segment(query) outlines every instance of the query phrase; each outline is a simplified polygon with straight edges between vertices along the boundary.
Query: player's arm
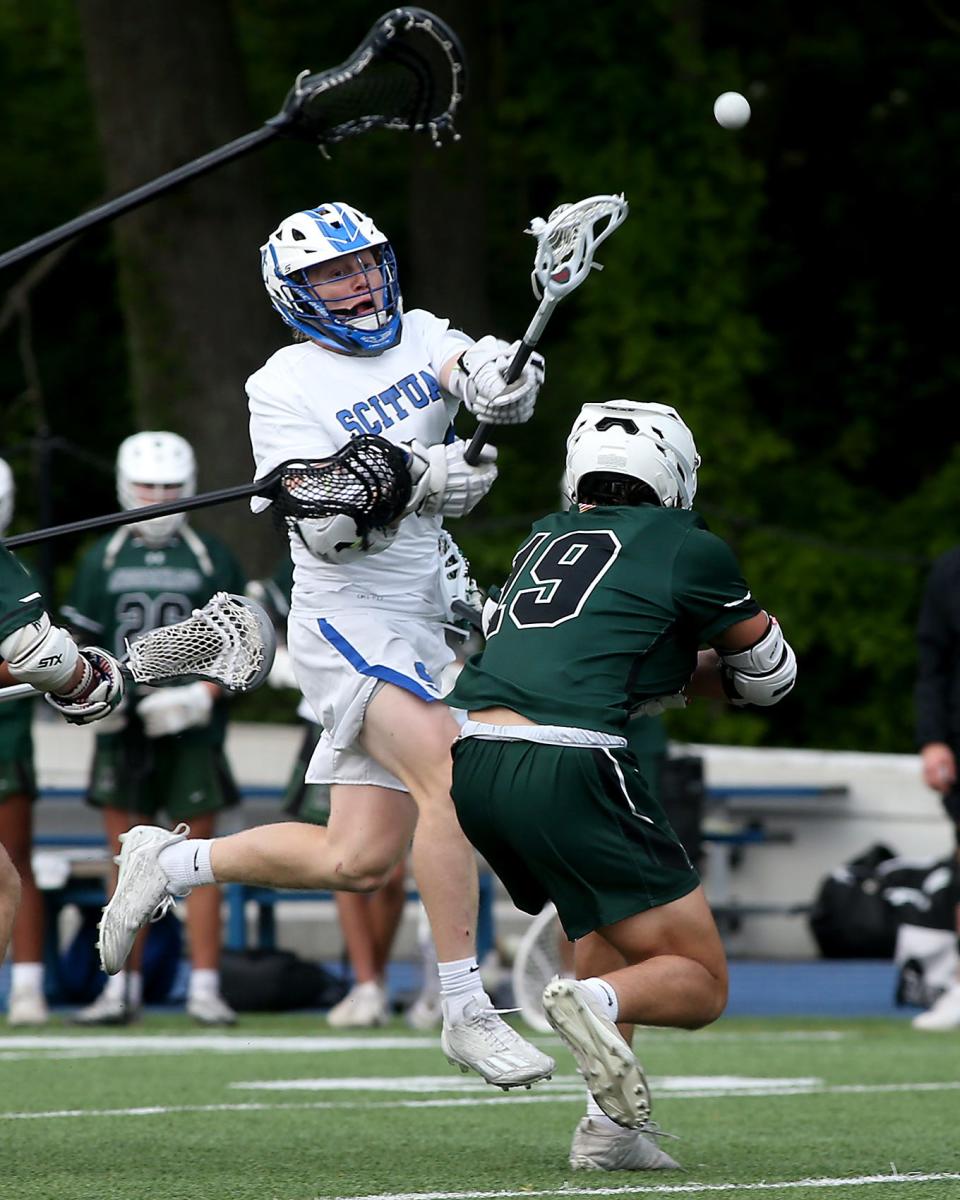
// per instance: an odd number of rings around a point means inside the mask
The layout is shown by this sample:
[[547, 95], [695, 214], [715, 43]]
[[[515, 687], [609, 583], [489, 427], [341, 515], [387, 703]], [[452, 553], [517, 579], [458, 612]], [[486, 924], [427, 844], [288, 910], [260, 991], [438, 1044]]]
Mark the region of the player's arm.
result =
[[79, 648], [64, 628], [51, 623], [44, 611], [38, 619], [29, 622], [10, 633], [0, 641], [0, 656], [4, 660], [0, 668], [4, 683], [26, 683], [45, 695], [49, 703], [71, 723], [84, 724], [96, 721], [112, 712], [123, 699], [124, 683], [119, 663], [108, 652], [96, 647]]
[[755, 615], [729, 626], [714, 639], [712, 647], [699, 653], [697, 667], [685, 693], [690, 697], [707, 697], [725, 699], [735, 706], [751, 704], [766, 707], [777, 703], [794, 687], [797, 671], [796, 657], [775, 618], [762, 611]]

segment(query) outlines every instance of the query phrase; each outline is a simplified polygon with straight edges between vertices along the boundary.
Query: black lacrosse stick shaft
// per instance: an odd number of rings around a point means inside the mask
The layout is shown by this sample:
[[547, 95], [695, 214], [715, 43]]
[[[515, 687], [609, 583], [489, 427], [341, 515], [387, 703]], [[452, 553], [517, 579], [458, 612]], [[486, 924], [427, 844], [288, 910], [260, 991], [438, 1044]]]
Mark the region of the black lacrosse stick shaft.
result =
[[2, 540], [2, 544], [8, 549], [38, 543], [69, 534], [108, 529], [144, 520], [212, 506], [257, 495], [266, 490], [266, 479], [256, 482], [233, 486], [190, 497], [186, 497], [137, 508], [84, 519], [17, 535]]
[[280, 114], [258, 129], [101, 205], [54, 229], [0, 255], [0, 270], [50, 250], [83, 232], [115, 218], [198, 176], [209, 172], [224, 163], [240, 157], [279, 135], [289, 120], [284, 114]]

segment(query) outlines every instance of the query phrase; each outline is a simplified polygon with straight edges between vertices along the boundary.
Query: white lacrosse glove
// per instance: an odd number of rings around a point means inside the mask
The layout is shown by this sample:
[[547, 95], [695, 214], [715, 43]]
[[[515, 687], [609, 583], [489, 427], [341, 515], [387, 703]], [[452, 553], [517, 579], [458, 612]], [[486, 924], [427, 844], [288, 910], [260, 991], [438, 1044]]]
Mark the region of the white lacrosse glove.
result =
[[438, 547], [441, 563], [441, 586], [445, 602], [447, 620], [455, 624], [467, 634], [470, 630], [466, 617], [461, 613], [456, 612], [453, 607], [455, 601], [480, 613], [482, 598], [479, 588], [470, 573], [469, 563], [454, 540], [446, 530], [441, 530], [438, 542]]
[[278, 644], [275, 651], [274, 660], [266, 681], [269, 687], [276, 689], [288, 689], [299, 690], [299, 686], [293, 669], [292, 658], [287, 647]]
[[118, 660], [100, 647], [84, 647], [79, 652], [79, 660], [85, 664], [84, 676], [79, 683], [69, 694], [46, 692], [43, 698], [71, 724], [89, 724], [107, 717], [117, 709], [124, 697], [124, 678]]
[[402, 444], [408, 449], [413, 490], [404, 515], [411, 512], [424, 516], [440, 514], [455, 517], [462, 516], [471, 511], [490, 489], [497, 476], [496, 447], [484, 446], [480, 453], [480, 461], [474, 466], [465, 462], [464, 455], [467, 443], [460, 438], [446, 445], [425, 446], [414, 439]]
[[156, 691], [145, 697], [140, 703], [137, 710], [148, 738], [156, 738], [178, 734], [188, 729], [204, 727], [210, 723], [214, 700], [212, 690], [203, 680], [188, 684]]
[[495, 425], [524, 423], [531, 418], [539, 389], [545, 379], [545, 361], [536, 351], [530, 355], [517, 380], [507, 385], [505, 375], [520, 345], [519, 341], [512, 344], [487, 334], [461, 355], [450, 379], [450, 389], [463, 400], [469, 412], [482, 422]]

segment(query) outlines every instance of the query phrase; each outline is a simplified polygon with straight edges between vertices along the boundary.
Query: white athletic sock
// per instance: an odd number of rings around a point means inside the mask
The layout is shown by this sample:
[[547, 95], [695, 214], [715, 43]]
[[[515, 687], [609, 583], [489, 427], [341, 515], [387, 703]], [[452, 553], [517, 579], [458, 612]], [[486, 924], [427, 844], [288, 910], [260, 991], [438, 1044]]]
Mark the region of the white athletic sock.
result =
[[623, 1127], [609, 1117], [604, 1113], [591, 1093], [588, 1090], [587, 1097], [586, 1114], [595, 1122], [612, 1131], [623, 1131]]
[[219, 995], [220, 985], [220, 975], [218, 969], [191, 969], [188, 986], [188, 995], [192, 998], [215, 996]]
[[619, 1013], [619, 1000], [613, 987], [606, 981], [596, 977], [578, 981], [581, 986], [588, 990], [592, 998], [598, 1001], [599, 1012], [613, 1022], [617, 1021]]
[[464, 958], [466, 959], [438, 963], [438, 970], [440, 981], [442, 1004], [445, 1019], [452, 1024], [459, 1021], [468, 1002], [475, 997], [484, 995], [484, 990], [476, 957]]
[[15, 990], [42, 993], [44, 981], [44, 965], [39, 962], [14, 962], [11, 968], [11, 991]]
[[189, 839], [167, 847], [160, 852], [157, 861], [168, 878], [167, 892], [179, 896], [196, 886], [215, 883], [211, 863], [211, 853], [212, 839]]

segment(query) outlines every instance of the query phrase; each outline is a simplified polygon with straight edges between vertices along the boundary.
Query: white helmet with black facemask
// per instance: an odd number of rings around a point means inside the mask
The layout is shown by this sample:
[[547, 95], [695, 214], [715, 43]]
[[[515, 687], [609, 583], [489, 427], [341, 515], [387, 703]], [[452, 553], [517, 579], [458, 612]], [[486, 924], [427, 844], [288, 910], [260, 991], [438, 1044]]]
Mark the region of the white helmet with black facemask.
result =
[[11, 469], [5, 460], [0, 459], [0, 537], [4, 534], [9, 526], [14, 514], [15, 490], [14, 478]]
[[[359, 356], [377, 356], [398, 343], [401, 335], [402, 306], [395, 255], [386, 237], [368, 216], [344, 202], [333, 202], [293, 214], [282, 221], [261, 249], [262, 274], [269, 298], [282, 319], [298, 333], [328, 349]], [[340, 272], [331, 278], [348, 289], [348, 296], [335, 302], [320, 294], [328, 289], [311, 279], [310, 270], [339, 259]]]
[[[116, 470], [118, 499], [125, 510], [134, 510], [148, 504], [192, 496], [196, 493], [196, 465], [193, 450], [187, 441], [175, 433], [164, 431], [149, 431], [131, 435], [121, 445], [117, 454]], [[186, 513], [178, 513], [130, 523], [128, 527], [150, 546], [161, 547], [178, 532], [186, 520]]]
[[[635, 503], [642, 498], [667, 508], [691, 509], [696, 490], [700, 458], [690, 431], [674, 408], [662, 404], [620, 399], [606, 402], [584, 404], [568, 436], [564, 488], [570, 502], [584, 499], [586, 482], [592, 496], [596, 495], [598, 482], [608, 503]], [[638, 481], [647, 487], [639, 492], [634, 485]]]

